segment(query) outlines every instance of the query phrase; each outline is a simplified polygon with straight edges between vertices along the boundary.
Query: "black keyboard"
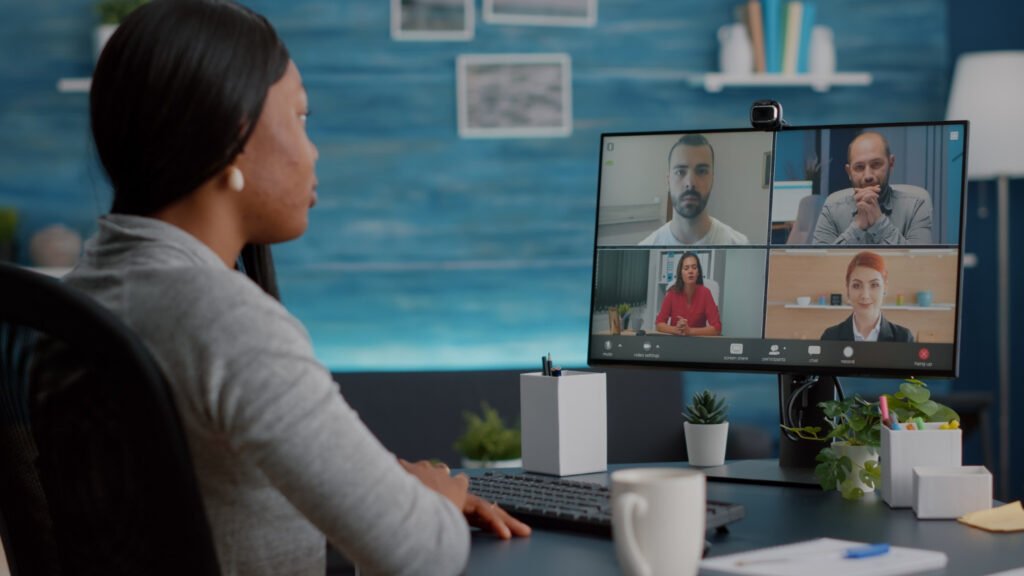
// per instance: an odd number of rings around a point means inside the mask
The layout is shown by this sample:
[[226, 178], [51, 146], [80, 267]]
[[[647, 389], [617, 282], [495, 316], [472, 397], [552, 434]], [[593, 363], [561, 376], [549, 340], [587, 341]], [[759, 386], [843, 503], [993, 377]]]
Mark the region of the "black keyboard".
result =
[[[481, 498], [497, 503], [504, 509], [531, 526], [596, 533], [611, 536], [611, 523], [610, 488], [599, 484], [528, 473], [487, 472], [481, 475], [470, 476], [470, 491]], [[706, 529], [725, 529], [726, 525], [744, 517], [745, 511], [743, 505], [707, 500]]]

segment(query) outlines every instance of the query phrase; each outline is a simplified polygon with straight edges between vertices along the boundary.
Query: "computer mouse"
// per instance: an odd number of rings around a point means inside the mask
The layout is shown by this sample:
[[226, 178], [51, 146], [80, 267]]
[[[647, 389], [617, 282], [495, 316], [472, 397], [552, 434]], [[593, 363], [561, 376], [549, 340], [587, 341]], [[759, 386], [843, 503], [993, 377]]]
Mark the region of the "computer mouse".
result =
[[642, 336], [646, 335], [646, 331], [642, 329], [641, 330], [637, 330], [635, 333], [636, 336]]

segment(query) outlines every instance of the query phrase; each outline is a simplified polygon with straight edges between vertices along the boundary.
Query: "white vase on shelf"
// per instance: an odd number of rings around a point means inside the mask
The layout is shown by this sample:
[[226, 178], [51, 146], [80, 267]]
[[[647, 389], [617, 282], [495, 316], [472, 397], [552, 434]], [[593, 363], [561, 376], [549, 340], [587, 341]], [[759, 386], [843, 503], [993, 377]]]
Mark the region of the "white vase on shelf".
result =
[[752, 44], [745, 25], [741, 23], [736, 23], [721, 26], [717, 32], [719, 43], [719, 68], [721, 73], [729, 75], [748, 75], [752, 73], [754, 62]]
[[828, 76], [834, 74], [836, 70], [836, 57], [833, 30], [829, 27], [818, 25], [812, 28], [810, 43], [810, 51], [808, 57], [808, 69], [810, 74], [816, 76]]

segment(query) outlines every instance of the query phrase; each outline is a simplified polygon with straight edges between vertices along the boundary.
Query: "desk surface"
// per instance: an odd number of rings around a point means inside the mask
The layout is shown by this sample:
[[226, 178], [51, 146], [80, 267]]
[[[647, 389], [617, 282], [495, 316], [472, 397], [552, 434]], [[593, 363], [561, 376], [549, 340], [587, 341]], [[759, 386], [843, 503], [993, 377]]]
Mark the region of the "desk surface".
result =
[[[711, 535], [709, 557], [822, 537], [829, 537], [868, 542], [887, 542], [893, 545], [945, 551], [950, 560], [945, 570], [931, 573], [953, 576], [981, 576], [1024, 566], [1024, 533], [994, 534], [971, 528], [951, 520], [917, 520], [911, 509], [890, 509], [877, 494], [871, 494], [859, 501], [844, 501], [836, 491], [824, 492], [819, 488], [745, 484], [708, 481], [708, 498], [743, 504], [746, 508], [746, 518], [730, 525], [729, 533]], [[535, 529], [531, 538], [503, 541], [489, 534], [474, 532], [467, 574], [544, 576], [568, 574], [621, 575], [611, 539], [570, 532]], [[572, 477], [579, 480], [607, 483], [607, 473]], [[681, 463], [661, 465], [686, 466]], [[630, 465], [610, 468], [637, 467]]]

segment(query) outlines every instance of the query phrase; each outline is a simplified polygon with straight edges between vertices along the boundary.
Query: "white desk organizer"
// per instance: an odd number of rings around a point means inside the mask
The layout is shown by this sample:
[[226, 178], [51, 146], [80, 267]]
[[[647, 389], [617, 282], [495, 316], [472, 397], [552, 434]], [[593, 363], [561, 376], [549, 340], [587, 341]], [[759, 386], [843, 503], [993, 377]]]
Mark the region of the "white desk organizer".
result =
[[520, 375], [520, 384], [523, 470], [560, 476], [607, 471], [607, 417], [606, 374], [564, 370], [561, 377], [545, 376], [538, 372]]
[[884, 501], [894, 508], [901, 508], [913, 507], [914, 501], [913, 468], [918, 466], [957, 467], [961, 465], [962, 445], [962, 431], [958, 429], [950, 430], [939, 430], [940, 423], [925, 423], [925, 430], [902, 430], [894, 431], [885, 426], [881, 426], [881, 446], [880, 455], [881, 477], [881, 494]]
[[968, 513], [991, 508], [992, 504], [992, 474], [983, 466], [935, 467], [916, 466], [913, 470], [914, 493], [915, 497], [913, 507], [916, 516], [920, 519], [955, 519]]

